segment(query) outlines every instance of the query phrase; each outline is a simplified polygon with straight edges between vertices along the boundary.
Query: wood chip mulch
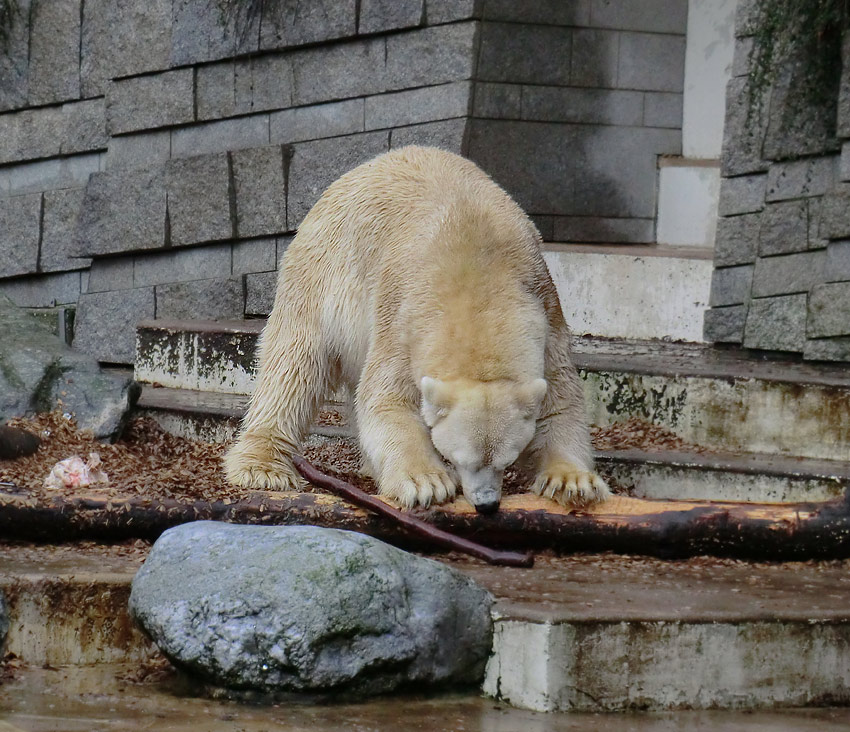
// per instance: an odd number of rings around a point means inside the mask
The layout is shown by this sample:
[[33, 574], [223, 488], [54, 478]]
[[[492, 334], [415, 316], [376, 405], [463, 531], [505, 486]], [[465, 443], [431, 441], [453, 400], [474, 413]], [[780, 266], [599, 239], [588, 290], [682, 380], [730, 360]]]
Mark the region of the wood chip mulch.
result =
[[[0, 460], [0, 492], [27, 495], [47, 502], [53, 497], [73, 498], [84, 492], [112, 498], [136, 496], [160, 499], [164, 498], [211, 501], [222, 500], [237, 501], [249, 498], [251, 491], [232, 486], [225, 481], [220, 461], [228, 444], [198, 442], [169, 434], [150, 418], [132, 418], [119, 441], [112, 444], [97, 441], [91, 433], [77, 428], [72, 418], [57, 411], [30, 418], [15, 418], [8, 423], [37, 434], [43, 441], [36, 454], [11, 460]], [[604, 428], [594, 428], [591, 434], [595, 448], [604, 450], [629, 448], [701, 450], [663, 428], [640, 420], [633, 419]], [[356, 484], [368, 492], [376, 493], [374, 481], [359, 474], [360, 456], [356, 444], [344, 438], [329, 438], [322, 440], [309, 440], [304, 449], [304, 456], [319, 468]], [[43, 481], [56, 463], [75, 454], [86, 460], [90, 452], [98, 452], [109, 479], [108, 487], [46, 489]], [[526, 491], [529, 478], [513, 467], [505, 475], [504, 494], [509, 495]], [[341, 424], [343, 420], [332, 413], [322, 414], [324, 424]]]

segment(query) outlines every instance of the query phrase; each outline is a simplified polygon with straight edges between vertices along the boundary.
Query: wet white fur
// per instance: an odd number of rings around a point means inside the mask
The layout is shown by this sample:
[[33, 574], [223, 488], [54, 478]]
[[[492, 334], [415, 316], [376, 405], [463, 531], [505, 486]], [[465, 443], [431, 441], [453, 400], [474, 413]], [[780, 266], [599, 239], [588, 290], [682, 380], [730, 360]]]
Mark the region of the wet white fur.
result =
[[[226, 475], [232, 483], [260, 489], [289, 490], [302, 484], [290, 461], [326, 396], [339, 384], [346, 384], [355, 396], [355, 412], [366, 469], [377, 479], [381, 493], [408, 507], [454, 496], [459, 474], [501, 468], [484, 463], [511, 458], [521, 451], [537, 472], [534, 490], [565, 503], [585, 503], [608, 496], [604, 483], [593, 474], [580, 382], [570, 359], [569, 335], [556, 292], [540, 252], [540, 234], [512, 199], [475, 165], [459, 156], [432, 148], [410, 147], [390, 152], [352, 170], [333, 183], [308, 214], [283, 259], [273, 310], [260, 340], [258, 381], [238, 440], [225, 457]], [[465, 465], [446, 466], [432, 443], [431, 428], [446, 459], [462, 458]], [[422, 400], [421, 390], [428, 387], [435, 403]]]

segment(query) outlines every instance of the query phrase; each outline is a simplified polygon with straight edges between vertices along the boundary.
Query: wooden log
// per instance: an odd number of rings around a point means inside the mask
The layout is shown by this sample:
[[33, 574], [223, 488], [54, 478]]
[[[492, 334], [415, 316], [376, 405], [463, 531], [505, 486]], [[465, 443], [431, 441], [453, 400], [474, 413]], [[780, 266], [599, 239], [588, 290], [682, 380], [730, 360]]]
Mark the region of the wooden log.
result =
[[[617, 496], [591, 510], [571, 511], [548, 500], [530, 494], [505, 497], [497, 514], [481, 516], [462, 498], [444, 506], [415, 511], [416, 515], [434, 526], [478, 542], [512, 550], [549, 548], [562, 553], [606, 551], [669, 557], [709, 555], [778, 560], [850, 558], [850, 502], [846, 497], [820, 503], [755, 504], [652, 500]], [[229, 503], [137, 498], [118, 500], [95, 494], [69, 499], [55, 497], [49, 504], [39, 504], [30, 498], [0, 493], [0, 538], [54, 542], [84, 539], [119, 540], [130, 538], [154, 539], [169, 527], [195, 520], [215, 520], [258, 525], [285, 525], [308, 524], [365, 532], [401, 547], [423, 549], [423, 543], [396, 526], [330, 495], [306, 493], [257, 493], [248, 500]]]

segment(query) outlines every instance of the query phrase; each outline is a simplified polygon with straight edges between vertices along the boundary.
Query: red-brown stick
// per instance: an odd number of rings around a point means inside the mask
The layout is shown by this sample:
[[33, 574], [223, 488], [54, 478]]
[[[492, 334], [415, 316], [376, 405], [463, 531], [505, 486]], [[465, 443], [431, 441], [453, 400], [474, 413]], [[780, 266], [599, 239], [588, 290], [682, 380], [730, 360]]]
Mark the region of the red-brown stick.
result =
[[379, 499], [340, 479], [324, 474], [313, 466], [301, 456], [293, 456], [293, 463], [301, 475], [312, 484], [329, 491], [355, 504], [388, 518], [437, 545], [477, 557], [491, 564], [518, 567], [533, 567], [534, 554], [494, 550], [437, 528], [411, 515], [390, 506]]

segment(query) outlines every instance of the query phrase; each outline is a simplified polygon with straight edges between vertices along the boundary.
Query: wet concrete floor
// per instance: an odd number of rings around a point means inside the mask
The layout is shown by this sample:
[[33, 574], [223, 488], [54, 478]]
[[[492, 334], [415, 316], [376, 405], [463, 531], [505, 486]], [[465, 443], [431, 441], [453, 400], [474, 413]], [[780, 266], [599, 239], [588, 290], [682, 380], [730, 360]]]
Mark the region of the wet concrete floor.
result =
[[641, 714], [587, 714], [537, 713], [516, 709], [472, 693], [431, 696], [394, 696], [361, 703], [327, 704], [284, 703], [275, 705], [255, 705], [182, 696], [174, 679], [138, 684], [121, 681], [122, 667], [22, 670], [15, 679], [0, 686], [0, 732], [98, 732], [155, 730], [162, 732], [334, 732], [338, 730], [434, 732], [441, 730], [464, 732], [558, 732], [567, 731], [680, 732], [726, 730], [733, 732], [758, 732], [794, 730], [801, 732], [835, 732], [850, 728], [850, 709], [781, 710], [754, 712], [688, 712]]

